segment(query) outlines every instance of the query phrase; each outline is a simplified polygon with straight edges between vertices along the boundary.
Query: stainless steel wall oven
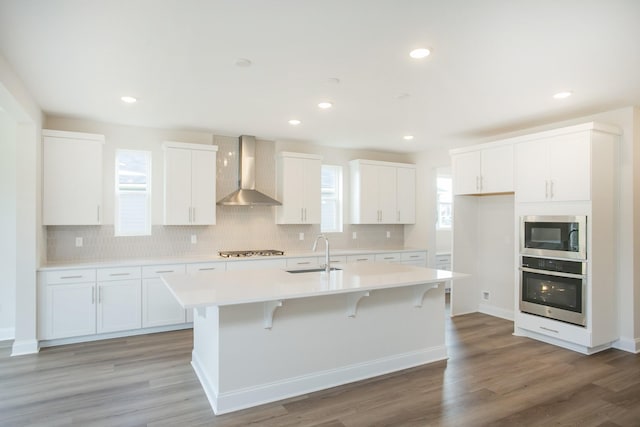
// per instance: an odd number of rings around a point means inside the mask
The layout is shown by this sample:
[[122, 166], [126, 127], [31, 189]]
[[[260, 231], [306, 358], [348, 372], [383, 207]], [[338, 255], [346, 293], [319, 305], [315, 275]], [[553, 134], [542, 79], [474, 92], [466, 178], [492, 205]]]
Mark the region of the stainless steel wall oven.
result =
[[585, 302], [587, 279], [587, 262], [580, 261], [551, 259], [522, 256], [520, 271], [520, 311], [526, 313], [542, 316], [582, 326], [586, 325]]

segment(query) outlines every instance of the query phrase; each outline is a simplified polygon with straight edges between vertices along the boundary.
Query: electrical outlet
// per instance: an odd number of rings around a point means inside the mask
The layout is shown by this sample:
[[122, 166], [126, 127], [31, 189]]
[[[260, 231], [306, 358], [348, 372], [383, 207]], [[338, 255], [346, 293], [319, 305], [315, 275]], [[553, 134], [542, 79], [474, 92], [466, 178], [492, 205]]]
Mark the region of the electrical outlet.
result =
[[191, 243], [193, 244], [197, 244], [197, 235], [193, 234], [191, 236]]
[[390, 231], [386, 231], [386, 237], [389, 238], [391, 237], [391, 233]]
[[83, 247], [83, 238], [81, 237], [76, 237], [75, 240], [75, 246], [78, 247]]
[[482, 299], [485, 301], [489, 301], [490, 299], [490, 292], [488, 291], [482, 291]]
[[354, 232], [352, 232], [352, 238], [353, 240], [357, 239], [357, 234], [354, 230]]
[[301, 232], [299, 234], [299, 240], [302, 241], [304, 240], [304, 234], [305, 233]]

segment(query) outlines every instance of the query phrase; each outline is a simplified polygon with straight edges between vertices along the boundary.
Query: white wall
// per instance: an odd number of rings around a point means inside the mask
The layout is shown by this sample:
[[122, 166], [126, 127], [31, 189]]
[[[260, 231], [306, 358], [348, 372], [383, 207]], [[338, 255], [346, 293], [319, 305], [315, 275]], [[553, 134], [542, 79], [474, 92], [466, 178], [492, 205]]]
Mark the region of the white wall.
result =
[[0, 237], [0, 287], [0, 341], [14, 339], [15, 329], [16, 268], [16, 147], [17, 125], [13, 118], [4, 111], [0, 111]]
[[36, 321], [36, 269], [44, 252], [43, 246], [43, 230], [41, 224], [41, 155], [40, 132], [42, 120], [42, 114], [39, 107], [30, 95], [26, 87], [12, 69], [4, 57], [0, 54], [0, 104], [16, 124], [16, 133], [13, 142], [15, 149], [16, 184], [15, 197], [15, 234], [20, 237], [15, 239], [15, 336], [12, 355], [38, 352]]

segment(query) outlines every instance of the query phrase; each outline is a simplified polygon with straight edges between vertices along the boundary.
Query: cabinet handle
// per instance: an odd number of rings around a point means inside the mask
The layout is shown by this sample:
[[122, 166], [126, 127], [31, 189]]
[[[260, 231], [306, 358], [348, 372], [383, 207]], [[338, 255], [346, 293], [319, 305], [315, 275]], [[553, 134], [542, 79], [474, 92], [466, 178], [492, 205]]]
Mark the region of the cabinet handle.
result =
[[196, 223], [196, 207], [193, 207], [192, 210], [193, 212], [192, 217], [193, 221], [191, 222]]
[[92, 288], [92, 294], [91, 301], [92, 305], [95, 304], [95, 288]]
[[100, 205], [97, 205], [97, 222], [100, 223]]
[[552, 180], [548, 181], [550, 182], [550, 199], [553, 199], [554, 197], [554, 181]]
[[311, 264], [311, 262], [298, 262], [297, 265], [306, 265]]
[[549, 181], [547, 180], [545, 180], [545, 199], [548, 199], [549, 197]]
[[560, 332], [557, 330], [551, 329], [546, 327], [540, 326], [540, 329], [550, 332], [552, 332], [557, 334]]
[[157, 274], [172, 273], [176, 271], [172, 270], [159, 270], [161, 271], [156, 271], [155, 273]]
[[112, 273], [109, 275], [113, 277], [116, 276], [127, 276], [131, 274], [129, 273]]
[[204, 271], [215, 270], [218, 268], [214, 267], [209, 267], [207, 268], [200, 268], [196, 271]]
[[385, 257], [382, 259], [388, 260], [395, 259], [395, 257]]
[[304, 208], [304, 221], [307, 222], [307, 208]]
[[355, 260], [358, 262], [365, 261], [368, 261], [368, 258], [360, 258]]
[[304, 220], [304, 217], [303, 208], [300, 208], [301, 213], [300, 218], [301, 222], [305, 221]]
[[102, 300], [101, 296], [102, 292], [101, 289], [103, 288], [99, 287], [98, 288], [98, 303], [101, 304]]
[[479, 190], [479, 191], [483, 191], [484, 184], [483, 180], [484, 182], [484, 177], [481, 175], [479, 178], [480, 185]]
[[82, 275], [76, 275], [72, 276], [62, 276], [61, 279], [79, 279], [83, 277]]

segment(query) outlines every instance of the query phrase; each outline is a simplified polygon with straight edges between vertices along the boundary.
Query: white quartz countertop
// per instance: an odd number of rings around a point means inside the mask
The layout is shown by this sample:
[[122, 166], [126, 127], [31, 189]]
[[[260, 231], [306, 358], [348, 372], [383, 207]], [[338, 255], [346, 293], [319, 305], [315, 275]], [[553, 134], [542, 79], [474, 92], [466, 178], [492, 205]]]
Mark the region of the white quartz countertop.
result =
[[336, 270], [329, 272], [290, 273], [281, 269], [271, 269], [228, 271], [214, 271], [200, 272], [194, 275], [184, 274], [166, 274], [161, 277], [173, 294], [184, 308], [193, 308], [209, 306], [220, 306], [291, 299], [389, 288], [446, 282], [454, 278], [466, 277], [464, 274], [400, 264], [363, 262], [343, 265], [341, 270]]

